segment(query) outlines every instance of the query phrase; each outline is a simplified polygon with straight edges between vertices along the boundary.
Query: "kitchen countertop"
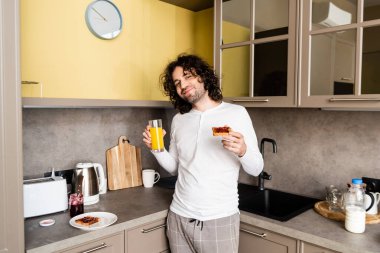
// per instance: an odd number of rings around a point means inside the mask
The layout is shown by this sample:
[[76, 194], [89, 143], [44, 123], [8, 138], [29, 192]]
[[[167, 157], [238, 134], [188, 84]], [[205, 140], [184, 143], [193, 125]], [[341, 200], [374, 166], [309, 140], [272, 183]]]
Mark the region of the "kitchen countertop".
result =
[[[70, 216], [68, 211], [54, 214], [25, 219], [25, 248], [27, 253], [32, 253], [36, 252], [40, 253], [58, 251], [90, 240], [94, 240], [153, 221], [166, 217], [170, 203], [172, 198], [173, 190], [162, 188], [156, 186], [152, 188], [137, 187], [113, 191], [109, 191], [105, 194], [100, 196], [100, 202], [96, 204], [85, 207], [85, 212], [93, 212], [98, 211], [115, 213], [118, 217], [117, 222], [111, 226], [98, 230], [88, 232], [73, 227], [69, 225]], [[348, 253], [352, 252], [371, 253], [380, 252], [380, 224], [366, 225], [366, 231], [362, 234], [355, 234], [348, 232], [344, 229], [344, 223], [330, 220], [318, 214], [313, 210], [309, 210], [285, 222], [281, 222], [246, 212], [241, 211], [241, 221], [245, 223], [260, 227], [264, 229], [288, 236], [333, 250]], [[39, 221], [50, 218], [55, 219], [55, 225], [48, 227], [43, 227], [39, 226]]]

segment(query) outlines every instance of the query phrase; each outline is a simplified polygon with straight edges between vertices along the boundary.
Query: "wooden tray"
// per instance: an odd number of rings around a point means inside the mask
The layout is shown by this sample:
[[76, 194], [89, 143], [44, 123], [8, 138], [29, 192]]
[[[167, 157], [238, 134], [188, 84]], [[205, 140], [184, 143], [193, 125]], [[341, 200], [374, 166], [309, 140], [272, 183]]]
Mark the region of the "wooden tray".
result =
[[[327, 201], [319, 201], [321, 202], [317, 202], [314, 206], [314, 210], [321, 215], [327, 218], [338, 221], [343, 221], [345, 220], [345, 216], [344, 212], [340, 211], [339, 212], [331, 211], [329, 210]], [[380, 223], [380, 215], [379, 213], [376, 215], [366, 215], [366, 224], [376, 224]]]

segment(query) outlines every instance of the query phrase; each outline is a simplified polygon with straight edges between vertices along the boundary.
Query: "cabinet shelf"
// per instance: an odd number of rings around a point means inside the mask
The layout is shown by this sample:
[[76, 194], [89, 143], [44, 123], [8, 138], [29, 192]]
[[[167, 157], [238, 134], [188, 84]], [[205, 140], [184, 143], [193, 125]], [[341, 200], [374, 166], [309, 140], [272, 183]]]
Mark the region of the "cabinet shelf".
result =
[[115, 108], [134, 107], [157, 108], [173, 108], [169, 101], [162, 101], [140, 100], [126, 100], [104, 99], [84, 99], [62, 98], [41, 98], [23, 97], [22, 100], [22, 107], [25, 108]]

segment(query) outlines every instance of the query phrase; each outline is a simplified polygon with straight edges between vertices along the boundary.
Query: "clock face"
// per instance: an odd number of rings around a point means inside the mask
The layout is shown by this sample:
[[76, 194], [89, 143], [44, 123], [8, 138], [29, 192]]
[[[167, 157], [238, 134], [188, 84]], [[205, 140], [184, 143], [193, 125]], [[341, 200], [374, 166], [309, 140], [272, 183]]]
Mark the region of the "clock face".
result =
[[119, 35], [121, 31], [122, 27], [122, 18], [120, 12], [115, 4], [107, 0], [96, 0], [89, 5], [86, 10], [86, 22], [88, 27], [93, 34], [98, 37], [102, 39], [112, 39]]

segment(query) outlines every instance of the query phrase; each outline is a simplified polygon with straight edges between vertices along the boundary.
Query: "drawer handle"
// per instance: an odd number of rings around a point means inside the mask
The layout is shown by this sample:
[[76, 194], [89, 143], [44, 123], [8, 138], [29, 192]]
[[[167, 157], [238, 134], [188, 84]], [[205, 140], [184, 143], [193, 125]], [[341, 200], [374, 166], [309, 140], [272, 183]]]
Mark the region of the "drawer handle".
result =
[[144, 233], [148, 233], [161, 228], [166, 227], [166, 224], [161, 224], [163, 225], [159, 225], [148, 229], [142, 229], [141, 232]]
[[267, 98], [263, 99], [237, 99], [231, 100], [234, 102], [269, 102], [269, 99]]
[[332, 102], [349, 101], [380, 101], [380, 98], [330, 98], [329, 101]]
[[264, 238], [268, 235], [266, 233], [262, 233], [262, 234], [257, 233], [244, 229], [241, 228], [240, 230], [249, 234], [263, 238]]
[[344, 81], [351, 81], [352, 79], [353, 78], [346, 77], [342, 77], [341, 80]]
[[105, 243], [102, 243], [102, 244], [96, 247], [82, 252], [83, 253], [90, 253], [107, 247], [109, 246]]

